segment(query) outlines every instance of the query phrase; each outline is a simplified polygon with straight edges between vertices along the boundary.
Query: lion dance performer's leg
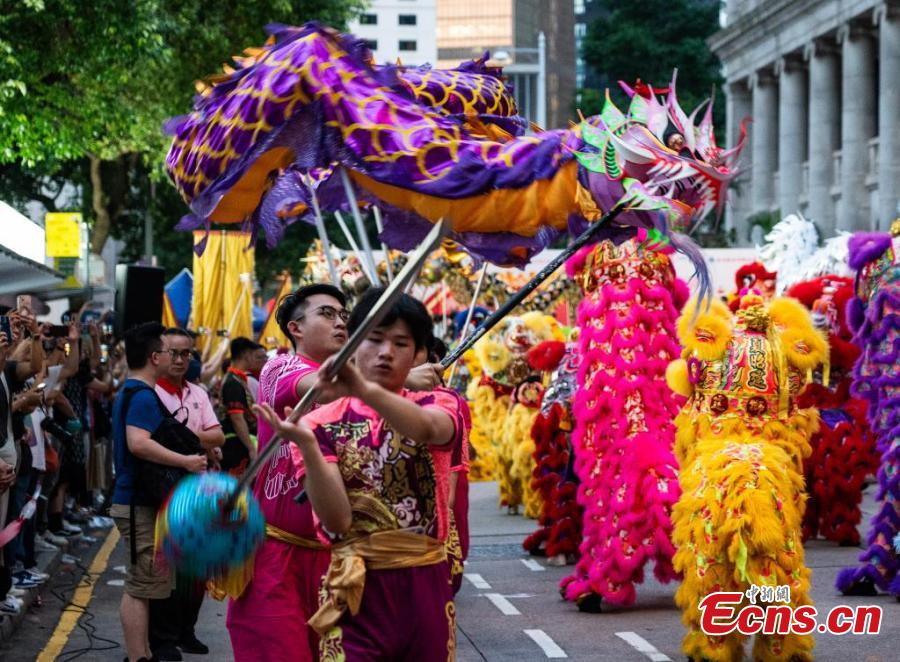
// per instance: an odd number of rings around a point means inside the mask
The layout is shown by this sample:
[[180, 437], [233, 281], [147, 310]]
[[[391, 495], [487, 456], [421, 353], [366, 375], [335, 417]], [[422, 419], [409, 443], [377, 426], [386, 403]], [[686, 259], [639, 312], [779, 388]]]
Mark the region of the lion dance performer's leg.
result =
[[655, 576], [665, 583], [677, 577], [672, 565], [671, 509], [678, 497], [677, 468], [672, 450], [675, 432], [673, 422], [680, 401], [666, 386], [664, 375], [668, 361], [678, 356], [679, 349], [675, 335], [676, 305], [672, 289], [687, 290], [676, 278], [667, 255], [643, 249], [635, 239], [631, 239], [618, 246], [606, 240], [576, 255], [569, 264], [570, 273], [580, 280], [585, 295], [578, 308], [579, 344], [582, 362], [578, 372], [573, 440], [576, 472], [580, 481], [578, 497], [584, 513], [581, 555], [573, 575], [562, 581], [563, 595], [589, 612], [597, 609], [597, 597], [614, 604], [629, 605], [635, 601], [635, 584], [643, 580], [644, 565], [655, 560]]
[[900, 562], [892, 541], [900, 530], [900, 227], [892, 228], [895, 236], [877, 233], [855, 235], [850, 241], [850, 266], [859, 270], [856, 297], [852, 304], [851, 323], [856, 330], [855, 340], [863, 351], [854, 369], [853, 393], [869, 402], [868, 415], [872, 430], [876, 436], [881, 459], [878, 477], [880, 488], [876, 497], [880, 503], [879, 511], [873, 519], [868, 536], [868, 548], [860, 557], [861, 567], [844, 569], [837, 577], [837, 588], [846, 594], [874, 595], [876, 587], [900, 598]]
[[[710, 310], [695, 315], [693, 304], [684, 313], [678, 325], [685, 360], [674, 361], [666, 376], [673, 390], [691, 398], [677, 419], [676, 454], [680, 463], [681, 495], [673, 513], [675, 554], [674, 566], [684, 577], [675, 597], [688, 630], [682, 646], [690, 659], [727, 662], [743, 659], [742, 635], [709, 636], [701, 632], [699, 602], [717, 590], [744, 593], [752, 586], [789, 586], [791, 608], [809, 604], [810, 572], [805, 565], [801, 534], [804, 498], [802, 459], [810, 454], [809, 439], [819, 426], [816, 409], [798, 409], [793, 401], [806, 373], [828, 355], [826, 342], [811, 325], [807, 311], [791, 299], [775, 300], [766, 310], [759, 296], [744, 296], [735, 321], [724, 304], [713, 302]], [[812, 636], [787, 635], [758, 635], [753, 649], [753, 660], [811, 660]]]

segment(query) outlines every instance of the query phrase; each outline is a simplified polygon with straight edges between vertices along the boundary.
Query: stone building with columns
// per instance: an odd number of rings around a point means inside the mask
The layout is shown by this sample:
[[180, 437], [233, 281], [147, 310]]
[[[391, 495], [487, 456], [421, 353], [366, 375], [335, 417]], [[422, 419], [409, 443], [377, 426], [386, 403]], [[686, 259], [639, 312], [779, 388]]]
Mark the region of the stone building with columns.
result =
[[798, 210], [817, 224], [826, 239], [837, 230], [886, 230], [897, 215], [900, 198], [900, 0], [726, 0], [724, 28], [711, 37], [708, 44], [724, 65], [728, 146], [736, 142], [742, 117], [753, 117], [741, 162], [743, 171], [732, 194], [725, 224], [735, 228], [739, 244], [748, 242], [749, 219], [758, 214], [777, 211], [783, 216]]

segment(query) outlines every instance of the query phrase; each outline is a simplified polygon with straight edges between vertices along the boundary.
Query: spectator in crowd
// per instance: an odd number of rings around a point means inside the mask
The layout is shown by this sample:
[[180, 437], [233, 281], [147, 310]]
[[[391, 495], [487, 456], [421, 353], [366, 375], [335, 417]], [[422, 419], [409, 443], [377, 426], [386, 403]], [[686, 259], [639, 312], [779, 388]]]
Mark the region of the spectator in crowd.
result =
[[126, 332], [125, 351], [129, 374], [113, 407], [113, 437], [116, 478], [111, 514], [131, 553], [130, 563], [127, 568], [124, 591], [120, 606], [120, 613], [128, 661], [151, 660], [149, 640], [149, 600], [170, 597], [174, 582], [171, 573], [157, 568], [154, 559], [154, 536], [156, 510], [159, 505], [136, 487], [138, 460], [181, 468], [189, 472], [203, 472], [208, 462], [204, 455], [181, 455], [166, 448], [151, 437], [164, 421], [161, 404], [154, 390], [158, 379], [166, 375], [171, 365], [171, 356], [163, 340], [164, 326], [150, 321]]
[[[41, 401], [41, 394], [37, 388], [26, 389], [25, 381], [36, 373], [43, 365], [43, 353], [40, 329], [34, 319], [20, 315], [15, 311], [7, 310], [8, 326], [14, 337], [9, 337], [4, 331], [0, 331], [0, 528], [17, 517], [24, 502], [20, 503], [21, 482], [17, 491], [16, 482], [30, 480], [30, 457], [25, 457], [23, 470], [23, 448], [21, 443], [25, 432], [23, 424], [24, 416], [34, 409]], [[23, 585], [30, 587], [37, 584], [37, 576], [32, 568], [20, 570], [20, 576], [14, 577], [16, 543], [12, 542], [4, 547], [0, 556], [0, 613], [15, 614], [22, 608], [22, 602], [12, 593], [14, 578], [19, 591]]]
[[[186, 376], [193, 356], [193, 336], [186, 330], [179, 328], [168, 328], [163, 334], [165, 350], [169, 355], [170, 364], [166, 373], [157, 380], [155, 390], [161, 401], [175, 418], [196, 434], [205, 449], [219, 448], [226, 440], [207, 393], [202, 387], [187, 380]], [[196, 638], [195, 628], [205, 593], [205, 583], [178, 573], [173, 592], [165, 599], [150, 601], [150, 649], [158, 660], [182, 660], [180, 649], [186, 653], [205, 654], [209, 652], [208, 647]]]
[[222, 422], [226, 440], [223, 447], [221, 469], [239, 477], [249, 462], [257, 456], [257, 425], [256, 418], [251, 409], [251, 405], [256, 402], [256, 394], [249, 384], [254, 372], [258, 373], [265, 361], [265, 349], [248, 338], [238, 337], [231, 342], [231, 361], [221, 388], [221, 402]]

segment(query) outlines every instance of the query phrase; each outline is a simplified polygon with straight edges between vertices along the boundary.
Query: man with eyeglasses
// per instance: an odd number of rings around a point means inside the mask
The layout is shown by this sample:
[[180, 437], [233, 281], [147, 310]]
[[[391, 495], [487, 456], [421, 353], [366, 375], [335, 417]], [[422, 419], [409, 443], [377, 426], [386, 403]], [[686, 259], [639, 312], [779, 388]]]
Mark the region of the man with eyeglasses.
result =
[[[302, 489], [303, 468], [298, 448], [286, 443], [256, 477], [254, 491], [265, 516], [267, 537], [256, 556], [252, 580], [239, 598], [230, 602], [227, 623], [236, 662], [251, 660], [317, 660], [317, 640], [305, 622], [317, 609], [319, 583], [329, 564], [330, 551], [318, 540], [310, 504], [297, 505], [293, 499]], [[279, 326], [294, 346], [294, 353], [278, 355], [266, 363], [259, 376], [259, 390], [256, 400], [270, 403], [278, 411], [296, 404], [315, 382], [319, 366], [342, 347], [348, 339], [346, 298], [338, 288], [325, 284], [314, 284], [299, 289], [281, 300], [275, 316]], [[258, 452], [262, 451], [273, 437], [273, 430], [263, 421], [258, 421]]]
[[[164, 405], [174, 417], [198, 436], [203, 447], [208, 450], [220, 447], [225, 443], [225, 436], [207, 392], [200, 386], [187, 381], [185, 377], [191, 361], [194, 343], [193, 338], [189, 332], [180, 328], [167, 328], [163, 334], [163, 352], [168, 354], [170, 361], [165, 374], [158, 378], [154, 389]], [[205, 592], [203, 583], [184, 576], [177, 575], [175, 589], [168, 598], [150, 601], [150, 639], [151, 649], [159, 660], [182, 660], [181, 652], [196, 654], [208, 653], [208, 647], [197, 639], [194, 631]]]
[[[318, 609], [318, 588], [330, 562], [330, 552], [319, 539], [309, 501], [299, 505], [293, 499], [302, 490], [304, 469], [298, 447], [286, 443], [255, 479], [254, 490], [265, 516], [267, 537], [256, 556], [253, 578], [240, 597], [229, 604], [227, 623], [236, 661], [267, 659], [318, 660], [318, 637], [305, 621]], [[281, 300], [275, 317], [284, 335], [291, 339], [295, 353], [279, 355], [267, 362], [260, 373], [256, 402], [269, 404], [279, 413], [295, 405], [316, 382], [319, 366], [340, 350], [348, 338], [347, 323], [349, 316], [345, 294], [330, 284], [313, 284], [299, 289]], [[433, 364], [425, 364], [414, 369], [407, 380], [407, 387], [413, 390], [430, 390], [440, 383], [440, 369]], [[258, 421], [258, 453], [262, 451], [274, 435], [272, 428], [264, 421]]]

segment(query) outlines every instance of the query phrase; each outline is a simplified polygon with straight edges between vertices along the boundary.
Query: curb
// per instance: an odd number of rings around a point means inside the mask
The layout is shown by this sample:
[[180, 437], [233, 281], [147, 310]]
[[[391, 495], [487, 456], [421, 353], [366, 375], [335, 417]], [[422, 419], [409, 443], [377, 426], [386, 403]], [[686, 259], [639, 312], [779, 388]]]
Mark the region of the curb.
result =
[[[27, 616], [38, 595], [42, 594], [46, 586], [52, 582], [61, 564], [62, 557], [72, 545], [68, 544], [54, 552], [37, 552], [37, 568], [51, 577], [42, 585], [25, 590], [25, 594], [21, 599], [24, 604], [19, 613], [15, 615], [3, 614], [0, 618], [0, 643], [5, 643], [13, 637]], [[94, 529], [86, 533], [92, 537], [97, 537], [100, 544], [109, 534], [110, 529]], [[83, 549], [94, 554], [99, 547], [98, 543], [93, 543]]]

